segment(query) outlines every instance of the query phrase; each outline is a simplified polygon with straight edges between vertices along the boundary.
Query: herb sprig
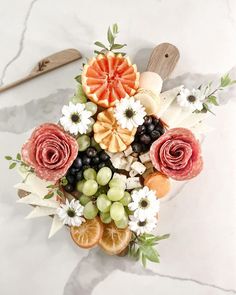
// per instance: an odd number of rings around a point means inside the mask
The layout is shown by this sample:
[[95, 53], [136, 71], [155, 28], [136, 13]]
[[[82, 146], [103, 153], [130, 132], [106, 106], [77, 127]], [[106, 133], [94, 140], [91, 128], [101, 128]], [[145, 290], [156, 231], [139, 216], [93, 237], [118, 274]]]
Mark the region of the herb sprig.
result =
[[135, 235], [134, 236], [129, 246], [129, 256], [137, 260], [141, 260], [144, 267], [146, 267], [147, 261], [147, 260], [158, 263], [160, 262], [159, 257], [160, 257], [158, 252], [155, 248], [154, 246], [156, 246], [160, 240], [163, 240], [169, 238], [170, 234], [166, 234], [161, 236], [157, 236], [150, 234], [143, 234], [139, 236]]
[[236, 83], [236, 80], [233, 80], [231, 79], [229, 74], [228, 73], [221, 77], [220, 82], [218, 87], [217, 87], [213, 90], [211, 89], [212, 83], [213, 82], [211, 82], [204, 86], [205, 85], [200, 85], [199, 88], [200, 92], [201, 90], [205, 96], [205, 98], [203, 102], [203, 107], [201, 111], [196, 111], [194, 112], [201, 113], [205, 113], [209, 111], [210, 112], [213, 114], [214, 114], [211, 109], [211, 105], [218, 106], [219, 106], [218, 100], [216, 96], [217, 92], [220, 91], [225, 90], [225, 88], [231, 86]]
[[14, 159], [13, 157], [8, 155], [6, 156], [5, 157], [6, 160], [9, 161], [9, 169], [13, 169], [18, 166], [28, 172], [34, 172], [33, 168], [28, 165], [24, 162], [22, 161], [20, 153], [17, 153], [16, 157]]
[[64, 198], [64, 194], [60, 188], [59, 184], [57, 183], [55, 184], [49, 185], [46, 187], [50, 190], [48, 192], [44, 197], [44, 199], [50, 199], [54, 196], [62, 198]]
[[100, 48], [102, 49], [98, 50], [94, 50], [94, 53], [99, 54], [103, 54], [107, 52], [108, 51], [112, 51], [116, 54], [120, 54], [124, 56], [126, 53], [118, 51], [118, 52], [113, 50], [118, 50], [123, 48], [124, 47], [128, 45], [126, 44], [120, 44], [115, 42], [119, 32], [119, 29], [117, 24], [113, 24], [112, 26], [109, 26], [107, 33], [107, 40], [109, 44], [108, 46], [104, 45], [102, 42], [98, 41], [97, 40], [94, 44]]

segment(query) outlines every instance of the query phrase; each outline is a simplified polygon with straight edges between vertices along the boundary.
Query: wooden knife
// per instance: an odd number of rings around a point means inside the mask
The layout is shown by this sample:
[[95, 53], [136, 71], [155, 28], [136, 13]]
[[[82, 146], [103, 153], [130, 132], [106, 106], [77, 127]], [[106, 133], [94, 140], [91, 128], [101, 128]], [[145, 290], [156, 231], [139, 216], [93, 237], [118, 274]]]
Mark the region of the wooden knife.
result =
[[41, 75], [65, 65], [82, 58], [82, 56], [78, 50], [74, 49], [67, 49], [53, 54], [40, 60], [30, 73], [30, 74], [23, 78], [11, 83], [4, 86], [0, 87], [0, 93], [28, 81], [36, 77]]

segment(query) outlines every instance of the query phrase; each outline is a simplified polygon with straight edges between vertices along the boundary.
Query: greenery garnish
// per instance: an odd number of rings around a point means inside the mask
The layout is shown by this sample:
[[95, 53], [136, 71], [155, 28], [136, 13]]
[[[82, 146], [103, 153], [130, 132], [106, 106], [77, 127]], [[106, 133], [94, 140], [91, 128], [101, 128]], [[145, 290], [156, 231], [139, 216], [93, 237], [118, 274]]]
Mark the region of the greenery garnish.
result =
[[33, 168], [32, 168], [24, 162], [22, 161], [20, 153], [17, 153], [16, 157], [14, 158], [11, 156], [5, 156], [5, 158], [8, 162], [9, 160], [9, 169], [13, 169], [18, 166], [19, 167], [24, 169], [25, 171], [30, 172], [34, 172]]
[[211, 82], [206, 85], [200, 85], [199, 88], [204, 94], [205, 96], [205, 98], [203, 102], [203, 109], [200, 111], [197, 110], [194, 112], [199, 113], [205, 113], [209, 111], [210, 112], [213, 114], [214, 114], [210, 108], [211, 105], [218, 106], [219, 106], [219, 104], [216, 95], [217, 92], [220, 91], [224, 90], [225, 88], [230, 86], [236, 83], [236, 80], [232, 80], [229, 75], [228, 73], [221, 77], [220, 82], [218, 87], [217, 87], [213, 90], [211, 89], [212, 83], [213, 82]]
[[50, 199], [54, 196], [63, 198], [64, 197], [64, 193], [61, 190], [59, 184], [55, 184], [53, 185], [49, 185], [46, 187], [50, 190], [49, 191], [44, 197], [44, 199]]
[[109, 45], [107, 46], [105, 46], [102, 42], [98, 41], [97, 40], [94, 44], [102, 49], [98, 50], [95, 50], [94, 53], [99, 54], [103, 54], [107, 52], [108, 51], [112, 51], [116, 54], [120, 54], [124, 56], [126, 53], [118, 51], [118, 52], [113, 50], [118, 50], [123, 48], [124, 47], [128, 45], [126, 44], [121, 44], [115, 43], [117, 36], [119, 32], [118, 25], [116, 24], [114, 24], [108, 28], [107, 34], [107, 38]]
[[171, 235], [167, 234], [161, 236], [157, 236], [150, 234], [143, 234], [139, 236], [138, 236], [134, 234], [132, 241], [130, 242], [129, 249], [129, 256], [137, 260], [141, 260], [144, 267], [146, 267], [147, 260], [158, 263], [160, 262], [159, 257], [160, 257], [158, 252], [157, 251], [154, 246], [156, 246], [160, 240], [167, 239]]

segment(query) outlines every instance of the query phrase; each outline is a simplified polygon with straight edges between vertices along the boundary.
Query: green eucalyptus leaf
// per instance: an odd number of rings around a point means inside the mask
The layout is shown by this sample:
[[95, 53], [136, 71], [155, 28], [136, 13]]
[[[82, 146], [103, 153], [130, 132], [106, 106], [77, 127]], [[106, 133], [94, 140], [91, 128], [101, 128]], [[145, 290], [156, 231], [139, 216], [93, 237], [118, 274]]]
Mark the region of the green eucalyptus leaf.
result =
[[111, 31], [110, 27], [109, 26], [107, 33], [107, 38], [111, 46], [112, 45], [114, 44], [114, 37]]
[[118, 25], [117, 24], [113, 24], [112, 31], [113, 29], [113, 34], [116, 34], [114, 35], [118, 34]]
[[20, 153], [17, 153], [16, 158], [17, 160], [21, 161], [21, 157]]
[[125, 52], [114, 52], [116, 55], [121, 54], [123, 56], [127, 55], [126, 54]]
[[219, 106], [216, 96], [209, 96], [207, 99], [208, 102], [216, 106]]
[[12, 157], [10, 156], [5, 156], [5, 159], [9, 161], [10, 160], [12, 160]]
[[122, 48], [128, 45], [126, 44], [114, 44], [111, 46], [111, 50], [121, 49]]
[[65, 196], [64, 195], [62, 191], [58, 189], [57, 192], [57, 194], [61, 197]]
[[82, 84], [82, 79], [81, 81], [82, 77], [83, 76], [79, 75], [74, 78], [78, 83]]
[[224, 75], [222, 78], [221, 76], [221, 81], [220, 85], [221, 87], [225, 87], [231, 84], [232, 81], [231, 80], [229, 74]]
[[12, 169], [16, 167], [16, 163], [14, 162], [9, 165], [9, 169]]
[[144, 267], [145, 269], [146, 267], [146, 257], [143, 253], [142, 256], [142, 263]]
[[53, 197], [54, 196], [54, 192], [52, 192], [48, 193], [48, 194], [44, 196], [44, 199], [49, 199]]
[[141, 252], [144, 254], [147, 259], [153, 262], [159, 263], [160, 262], [159, 259], [159, 255], [157, 251], [157, 250], [152, 247], [140, 247]]
[[94, 44], [97, 46], [105, 49], [108, 50], [105, 45], [98, 41], [97, 40]]

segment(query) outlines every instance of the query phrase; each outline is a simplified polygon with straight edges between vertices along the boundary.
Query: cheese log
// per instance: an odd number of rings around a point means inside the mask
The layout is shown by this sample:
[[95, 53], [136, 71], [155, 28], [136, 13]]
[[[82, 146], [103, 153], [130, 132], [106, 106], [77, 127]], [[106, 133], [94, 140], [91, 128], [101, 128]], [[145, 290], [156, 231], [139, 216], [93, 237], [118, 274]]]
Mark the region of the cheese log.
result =
[[157, 73], [153, 72], [146, 71], [146, 72], [141, 73], [139, 83], [139, 88], [141, 88], [153, 91], [156, 95], [160, 94], [162, 87], [163, 81], [162, 79]]

